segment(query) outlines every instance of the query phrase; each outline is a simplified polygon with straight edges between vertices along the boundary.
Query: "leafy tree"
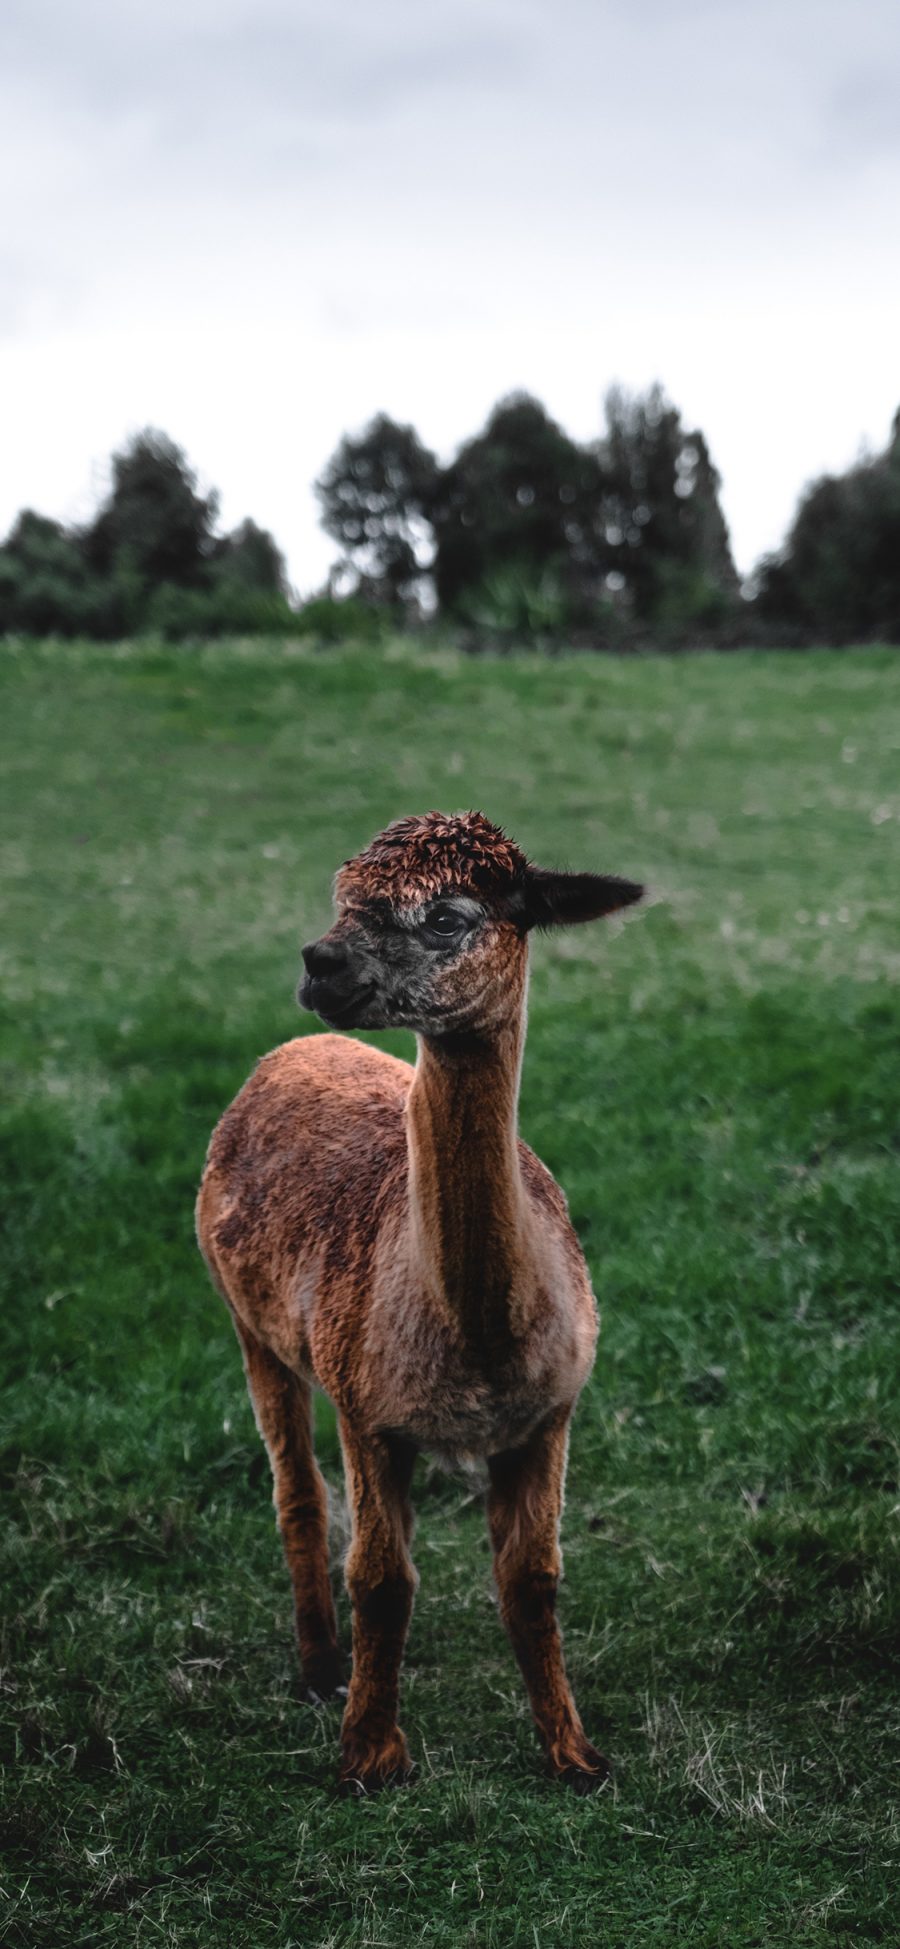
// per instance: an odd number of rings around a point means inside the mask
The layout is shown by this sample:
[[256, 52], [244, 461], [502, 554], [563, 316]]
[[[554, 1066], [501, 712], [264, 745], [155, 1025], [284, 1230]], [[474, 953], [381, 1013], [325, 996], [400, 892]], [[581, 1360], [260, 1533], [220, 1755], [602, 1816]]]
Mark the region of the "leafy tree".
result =
[[592, 455], [571, 440], [534, 397], [515, 393], [496, 405], [482, 433], [464, 445], [440, 478], [433, 510], [436, 544], [435, 578], [439, 602], [451, 609], [461, 607], [499, 572], [512, 570], [538, 581], [550, 571], [563, 592], [585, 585], [597, 571], [593, 516], [598, 484], [596, 463]]
[[782, 553], [763, 562], [758, 573], [760, 610], [772, 620], [785, 623], [822, 640], [845, 642], [864, 636], [900, 642], [900, 414], [898, 410], [885, 452], [857, 464], [841, 476], [824, 476], [805, 490]]
[[344, 437], [316, 484], [325, 531], [341, 545], [344, 561], [353, 571], [354, 584], [375, 600], [397, 605], [413, 598], [430, 556], [430, 520], [438, 472], [436, 458], [421, 442], [414, 428], [381, 414], [373, 418], [360, 437]]
[[383, 614], [377, 607], [355, 595], [339, 598], [323, 593], [310, 598], [294, 615], [293, 627], [295, 634], [311, 637], [324, 647], [352, 642], [377, 643], [382, 639]]
[[631, 396], [614, 386], [605, 397], [606, 431], [596, 450], [602, 480], [597, 545], [605, 554], [608, 575], [620, 580], [637, 617], [651, 619], [673, 606], [676, 610], [736, 593], [737, 582], [726, 525], [718, 499], [720, 481], [702, 432], [685, 430], [679, 413], [656, 384], [644, 395]]
[[214, 579], [208, 587], [189, 589], [173, 584], [161, 583], [145, 595], [139, 627], [148, 628], [171, 641], [211, 638], [237, 634], [246, 636], [294, 634], [298, 627], [297, 614], [283, 596], [252, 588], [239, 582]]
[[218, 499], [197, 494], [195, 477], [180, 450], [165, 435], [147, 432], [112, 459], [112, 490], [92, 525], [78, 533], [31, 511], [22, 512], [0, 552], [0, 629], [31, 633], [88, 634], [107, 639], [148, 628], [170, 637], [290, 631], [294, 625], [283, 559], [271, 535], [249, 519], [225, 537], [215, 538], [211, 529]]
[[25, 509], [18, 517], [0, 552], [0, 629], [39, 634], [54, 633], [80, 626], [88, 610], [89, 580], [86, 564], [76, 542], [59, 522]]
[[571, 606], [558, 573], [550, 566], [535, 574], [515, 564], [507, 564], [489, 571], [475, 589], [462, 591], [458, 599], [458, 612], [462, 620], [474, 627], [480, 635], [501, 644], [550, 644], [564, 634], [571, 620]]
[[216, 580], [258, 593], [288, 597], [288, 586], [284, 559], [271, 534], [248, 517], [234, 531], [214, 543], [211, 564]]
[[125, 566], [150, 584], [165, 582], [188, 588], [197, 586], [202, 580], [215, 547], [212, 531], [219, 503], [215, 492], [206, 497], [198, 495], [196, 478], [180, 448], [164, 433], [147, 428], [112, 458], [112, 490], [93, 524], [82, 536], [86, 559], [93, 569], [106, 576]]

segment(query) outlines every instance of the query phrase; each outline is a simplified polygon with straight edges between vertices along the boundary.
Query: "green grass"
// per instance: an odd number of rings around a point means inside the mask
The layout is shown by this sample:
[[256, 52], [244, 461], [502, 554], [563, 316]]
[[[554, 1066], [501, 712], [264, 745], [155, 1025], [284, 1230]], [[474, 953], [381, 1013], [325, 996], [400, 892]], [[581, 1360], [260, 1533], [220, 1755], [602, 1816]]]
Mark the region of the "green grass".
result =
[[[184, 652], [22, 646], [3, 652], [3, 1193], [5, 1212], [0, 1468], [9, 1515], [3, 1550], [1, 1940], [15, 1944], [488, 1949], [865, 1943], [897, 1940], [898, 1546], [900, 658], [887, 653], [463, 661], [451, 653], [339, 654], [235, 646]], [[561, 1607], [570, 1665], [586, 1724], [616, 1763], [616, 1789], [585, 1803], [544, 1781], [519, 1679], [496, 1618], [481, 1508], [466, 1485], [421, 1466], [417, 1480], [419, 1593], [408, 1649], [402, 1714], [420, 1769], [412, 1789], [358, 1806], [334, 1795], [337, 1717], [297, 1703], [286, 1580], [236, 1345], [193, 1245], [191, 1204], [210, 1128], [260, 1052], [311, 1024], [292, 1004], [299, 943], [326, 925], [332, 869], [393, 814], [478, 803], [541, 860], [645, 876], [656, 899], [625, 921], [536, 942], [521, 1127], [566, 1187], [605, 1315], [597, 1368], [573, 1428]], [[333, 1417], [320, 1403], [318, 1445], [331, 1482], [340, 1482]]]

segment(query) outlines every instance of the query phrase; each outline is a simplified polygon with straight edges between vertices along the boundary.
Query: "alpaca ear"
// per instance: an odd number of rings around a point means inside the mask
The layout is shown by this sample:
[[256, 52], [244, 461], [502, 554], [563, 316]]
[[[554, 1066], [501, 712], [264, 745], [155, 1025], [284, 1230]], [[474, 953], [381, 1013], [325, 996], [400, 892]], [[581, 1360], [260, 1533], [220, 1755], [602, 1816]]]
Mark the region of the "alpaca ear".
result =
[[522, 892], [522, 919], [526, 928], [577, 924], [597, 919], [632, 904], [640, 899], [645, 891], [642, 885], [615, 876], [586, 873], [555, 872], [533, 867], [528, 872]]

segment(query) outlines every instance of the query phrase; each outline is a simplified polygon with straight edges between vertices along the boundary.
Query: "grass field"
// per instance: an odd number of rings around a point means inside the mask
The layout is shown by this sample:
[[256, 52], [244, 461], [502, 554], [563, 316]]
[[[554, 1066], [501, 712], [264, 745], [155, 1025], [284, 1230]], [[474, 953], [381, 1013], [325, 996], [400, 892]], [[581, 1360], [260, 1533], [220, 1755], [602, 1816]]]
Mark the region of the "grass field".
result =
[[[900, 657], [886, 653], [464, 661], [453, 654], [20, 647], [3, 652], [3, 1195], [1, 1471], [9, 1521], [3, 1537], [1, 1940], [10, 1944], [482, 1949], [894, 1943], [898, 1938], [900, 1275]], [[565, 1185], [605, 1316], [596, 1374], [575, 1418], [560, 1613], [586, 1728], [614, 1759], [616, 1787], [584, 1802], [545, 1782], [520, 1683], [496, 1616], [481, 1508], [466, 1484], [419, 1465], [415, 1555], [422, 1579], [408, 1648], [402, 1716], [419, 1768], [411, 1789], [357, 1805], [334, 1794], [338, 1716], [297, 1702], [286, 1578], [235, 1341], [193, 1245], [192, 1200], [210, 1127], [261, 1051], [316, 1024], [294, 1009], [299, 944], [326, 925], [333, 867], [396, 813], [476, 803], [542, 860], [646, 877], [655, 899], [626, 920], [535, 943], [521, 1128]], [[332, 1414], [319, 1403], [319, 1454], [336, 1490], [340, 1469]]]

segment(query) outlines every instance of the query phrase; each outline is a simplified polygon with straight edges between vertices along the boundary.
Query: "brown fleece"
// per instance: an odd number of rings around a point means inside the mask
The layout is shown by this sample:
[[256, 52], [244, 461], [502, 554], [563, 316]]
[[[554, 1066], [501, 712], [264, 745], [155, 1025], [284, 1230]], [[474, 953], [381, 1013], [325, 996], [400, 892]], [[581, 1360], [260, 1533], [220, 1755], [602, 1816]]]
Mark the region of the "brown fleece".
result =
[[558, 1543], [570, 1415], [564, 1410], [553, 1413], [523, 1448], [489, 1458], [488, 1515], [500, 1609], [524, 1678], [538, 1731], [545, 1746], [551, 1771], [582, 1791], [601, 1782], [608, 1772], [607, 1763], [586, 1738], [566, 1676], [555, 1610], [561, 1560]]
[[256, 1420], [267, 1447], [273, 1475], [275, 1509], [294, 1590], [297, 1641], [306, 1685], [317, 1698], [332, 1697], [341, 1686], [341, 1666], [337, 1648], [335, 1611], [329, 1575], [326, 1490], [312, 1448], [312, 1393], [310, 1380], [291, 1371], [234, 1316]]
[[603, 1778], [604, 1763], [585, 1738], [566, 1678], [554, 1610], [560, 1563], [558, 1541], [569, 1419], [593, 1360], [598, 1321], [589, 1279], [561, 1190], [515, 1131], [527, 972], [527, 942], [506, 920], [491, 918], [489, 883], [501, 888], [524, 868], [523, 856], [488, 825], [459, 820], [455, 846], [433, 814], [383, 835], [339, 876], [338, 897], [415, 900], [452, 882], [477, 891], [488, 913], [482, 944], [441, 970], [434, 987], [455, 1026], [465, 991], [478, 994], [463, 1031], [420, 1034], [417, 1067], [336, 1034], [292, 1040], [262, 1059], [212, 1137], [198, 1203], [198, 1236], [212, 1276], [234, 1316], [256, 1414], [271, 1457], [277, 1514], [294, 1588], [298, 1640], [307, 1684], [320, 1695], [338, 1683], [334, 1614], [327, 1576], [325, 1495], [310, 1443], [310, 1383], [321, 1385], [337, 1406], [353, 1530], [345, 1576], [353, 1608], [353, 1670], [342, 1730], [341, 1780], [360, 1792], [406, 1777], [411, 1762], [397, 1718], [399, 1672], [416, 1581], [410, 1555], [410, 1476], [418, 1449], [489, 1465], [488, 1509], [500, 1605], [553, 1773], [580, 1787]]
[[478, 811], [456, 816], [435, 811], [397, 821], [375, 837], [355, 859], [344, 863], [336, 878], [335, 893], [342, 904], [357, 897], [368, 901], [377, 882], [378, 895], [395, 905], [414, 904], [452, 889], [473, 894], [506, 890], [526, 872], [527, 860], [517, 845]]

